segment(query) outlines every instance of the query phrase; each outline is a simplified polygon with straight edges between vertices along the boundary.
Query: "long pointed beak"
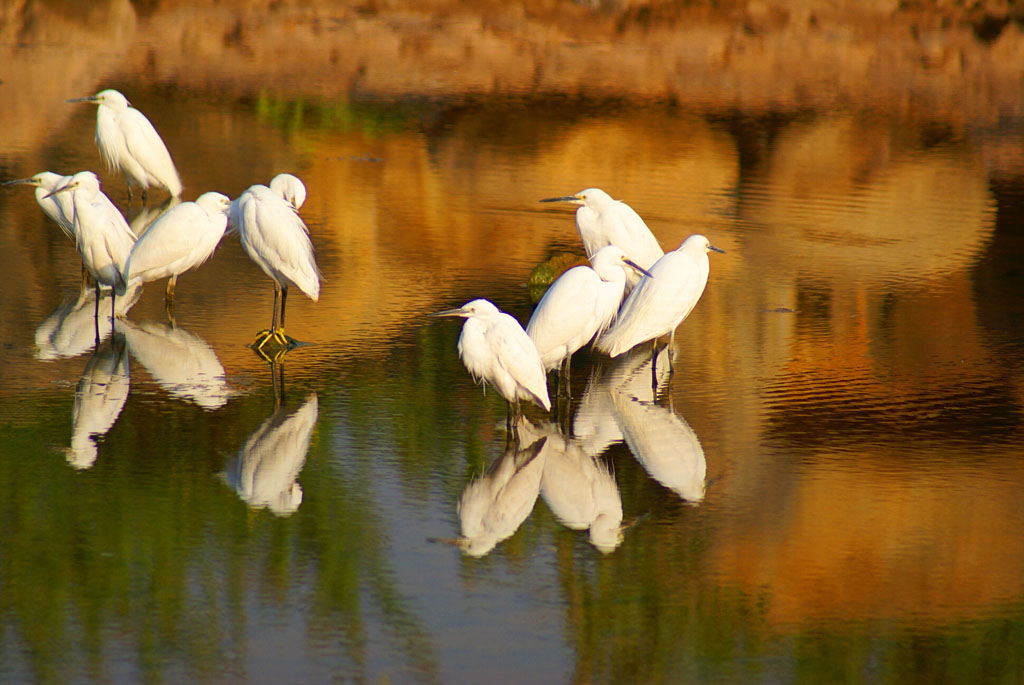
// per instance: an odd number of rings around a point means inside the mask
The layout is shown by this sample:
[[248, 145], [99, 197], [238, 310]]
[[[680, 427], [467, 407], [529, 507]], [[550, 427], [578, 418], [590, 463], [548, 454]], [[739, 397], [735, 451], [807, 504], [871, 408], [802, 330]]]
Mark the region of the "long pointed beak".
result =
[[72, 184], [69, 184], [54, 190], [44, 196], [44, 199], [49, 198], [55, 195], [60, 193], [69, 191], [74, 189], [76, 187]]
[[580, 200], [575, 196], [564, 196], [560, 197], [555, 197], [551, 198], [541, 199], [540, 202], [577, 202]]
[[709, 245], [708, 248], [709, 250], [724, 254], [726, 253], [726, 251], [722, 249], [712, 245]]
[[645, 276], [654, 278], [653, 277], [650, 272], [637, 264], [631, 260], [627, 258], [623, 258], [623, 262]]
[[98, 98], [94, 94], [94, 96], [83, 97], [70, 99], [66, 100], [67, 103], [88, 102], [94, 102], [92, 103], [98, 102]]
[[435, 317], [466, 317], [470, 314], [463, 308], [457, 308], [432, 313], [428, 316]]
[[38, 182], [33, 178], [25, 178], [23, 179], [19, 179], [7, 181], [2, 183], [2, 185], [7, 186], [13, 185], [22, 184], [38, 185]]

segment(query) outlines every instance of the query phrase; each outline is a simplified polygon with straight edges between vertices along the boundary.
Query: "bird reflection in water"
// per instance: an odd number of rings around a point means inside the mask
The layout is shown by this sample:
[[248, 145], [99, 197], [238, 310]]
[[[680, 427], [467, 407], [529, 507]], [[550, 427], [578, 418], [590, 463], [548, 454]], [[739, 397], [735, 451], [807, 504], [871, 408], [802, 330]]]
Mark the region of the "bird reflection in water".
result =
[[544, 466], [541, 481], [540, 495], [558, 520], [571, 530], [588, 530], [590, 543], [603, 553], [614, 551], [622, 542], [624, 526], [621, 496], [610, 468], [603, 462], [587, 454], [578, 442], [563, 435], [553, 422], [535, 426], [525, 423], [520, 429], [526, 441], [546, 439], [542, 454]]
[[[130, 385], [129, 362], [124, 334], [115, 331], [112, 336], [98, 345], [86, 367], [76, 389], [72, 415], [72, 434], [70, 447], [64, 451], [69, 465], [80, 470], [90, 468], [94, 463], [98, 454], [96, 439], [106, 434], [113, 426], [127, 401]], [[90, 311], [89, 326], [92, 327], [92, 315]]]
[[[36, 358], [45, 361], [78, 356], [94, 348], [96, 344], [96, 327], [94, 318], [96, 291], [90, 287], [82, 290], [76, 299], [66, 301], [59, 306], [35, 330]], [[120, 320], [138, 300], [141, 294], [141, 287], [130, 288], [125, 296], [116, 298], [114, 306], [115, 313]], [[99, 333], [102, 341], [110, 336], [111, 328], [101, 326]], [[100, 296], [104, 300], [111, 296], [108, 290]], [[101, 302], [101, 307], [107, 306]]]
[[224, 369], [212, 347], [198, 336], [179, 327], [155, 322], [135, 323], [124, 319], [118, 323], [124, 333], [130, 353], [148, 372], [153, 379], [172, 396], [192, 402], [207, 410], [217, 409], [225, 405], [231, 394], [226, 379]]
[[275, 410], [247, 439], [239, 450], [237, 457], [230, 462], [222, 475], [225, 481], [249, 507], [254, 509], [267, 508], [277, 516], [287, 516], [297, 511], [303, 501], [303, 490], [297, 482], [297, 478], [304, 464], [318, 417], [318, 397], [315, 392], [308, 395], [301, 406], [292, 411], [287, 410], [284, 401], [284, 388], [283, 369], [280, 364], [270, 364], [275, 396]]
[[544, 467], [544, 448], [548, 438], [542, 436], [522, 449], [516, 441], [511, 441], [503, 454], [493, 463], [485, 474], [467, 484], [459, 499], [458, 508], [462, 537], [452, 540], [436, 540], [458, 546], [467, 554], [474, 557], [486, 556], [498, 543], [512, 536], [531, 513], [539, 495]]
[[574, 434], [587, 454], [597, 456], [615, 442], [624, 442], [650, 476], [688, 502], [697, 503], [704, 498], [706, 471], [706, 457], [697, 435], [684, 419], [670, 407], [658, 405], [652, 386], [652, 373], [657, 375], [656, 386], [663, 389], [670, 371], [667, 358], [672, 352], [670, 347], [659, 348], [656, 359], [645, 345], [594, 371], [581, 400], [573, 422]]
[[138, 207], [136, 211], [129, 210], [128, 216], [130, 216], [129, 224], [136, 236], [141, 237], [149, 227], [153, 223], [161, 216], [175, 206], [182, 202], [181, 198], [172, 196], [161, 204], [156, 206], [142, 205]]

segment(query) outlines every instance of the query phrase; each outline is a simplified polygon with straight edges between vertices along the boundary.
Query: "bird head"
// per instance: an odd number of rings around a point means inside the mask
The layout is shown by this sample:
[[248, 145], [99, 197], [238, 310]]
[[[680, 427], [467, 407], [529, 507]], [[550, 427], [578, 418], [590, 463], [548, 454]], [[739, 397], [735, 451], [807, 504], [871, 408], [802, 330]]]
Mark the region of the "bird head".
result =
[[274, 177], [271, 181], [269, 186], [272, 191], [278, 194], [291, 204], [293, 208], [297, 211], [301, 208], [306, 198], [306, 188], [300, 179], [293, 175], [288, 173], [282, 173]]
[[434, 317], [453, 317], [470, 318], [474, 316], [484, 316], [498, 313], [498, 308], [486, 299], [478, 299], [469, 302], [459, 308], [451, 309], [437, 312], [430, 315]]
[[603, 205], [613, 201], [609, 195], [599, 188], [587, 188], [573, 195], [542, 199], [541, 202], [566, 202], [578, 205], [585, 205], [593, 207]]
[[117, 111], [122, 111], [131, 106], [129, 101], [123, 94], [116, 90], [112, 89], [106, 89], [94, 95], [86, 97], [69, 99], [67, 102], [89, 102], [99, 105], [105, 105]]
[[714, 251], [720, 253], [725, 254], [725, 250], [712, 245], [707, 237], [700, 234], [693, 234], [684, 240], [678, 249], [683, 250], [692, 251], [698, 253], [705, 253], [709, 251]]
[[98, 191], [100, 187], [99, 180], [95, 173], [88, 171], [82, 171], [73, 175], [70, 180], [64, 185], [53, 190], [43, 197], [44, 199], [60, 193], [76, 190], [80, 188], [86, 190], [93, 190]]

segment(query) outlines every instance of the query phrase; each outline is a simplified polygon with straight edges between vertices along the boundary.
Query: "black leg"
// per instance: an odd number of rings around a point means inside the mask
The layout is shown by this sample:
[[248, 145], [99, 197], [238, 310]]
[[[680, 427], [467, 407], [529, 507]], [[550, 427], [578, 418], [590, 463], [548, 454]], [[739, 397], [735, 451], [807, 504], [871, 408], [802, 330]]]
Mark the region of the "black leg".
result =
[[274, 305], [271, 331], [272, 333], [276, 331], [278, 327], [278, 313], [281, 296], [281, 286], [275, 281], [274, 288], [275, 286], [274, 296]]
[[564, 394], [567, 398], [571, 398], [570, 368], [571, 360], [571, 353], [562, 362], [559, 374], [559, 383], [558, 394]]
[[652, 372], [652, 391], [656, 396], [657, 388], [657, 364], [658, 348], [657, 339], [654, 339], [652, 346], [652, 360], [651, 364]]
[[100, 341], [98, 316], [99, 318], [99, 307], [101, 292], [99, 283], [97, 280], [95, 290], [96, 294], [96, 298], [94, 310], [94, 323], [95, 343], [98, 347]]

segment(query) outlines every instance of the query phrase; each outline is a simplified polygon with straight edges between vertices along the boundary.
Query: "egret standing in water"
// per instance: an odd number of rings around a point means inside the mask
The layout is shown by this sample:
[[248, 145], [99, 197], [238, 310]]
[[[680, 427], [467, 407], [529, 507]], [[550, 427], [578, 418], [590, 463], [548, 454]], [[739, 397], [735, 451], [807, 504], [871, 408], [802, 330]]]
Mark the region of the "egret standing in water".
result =
[[545, 368], [549, 370], [561, 363], [559, 392], [568, 395], [569, 368], [572, 354], [590, 342], [611, 324], [622, 301], [627, 279], [627, 266], [645, 275], [647, 271], [625, 256], [622, 249], [614, 245], [608, 245], [597, 251], [591, 259], [592, 266], [581, 265], [567, 270], [548, 289], [538, 304], [526, 328], [526, 332], [535, 344]]
[[514, 433], [514, 424], [521, 412], [520, 400], [532, 401], [550, 412], [551, 405], [547, 389], [545, 368], [535, 345], [516, 319], [485, 299], [476, 299], [459, 308], [442, 311], [431, 315], [439, 317], [460, 317], [466, 319], [458, 341], [458, 354], [475, 381], [493, 385], [509, 404], [507, 423], [510, 433]]
[[200, 196], [196, 201], [177, 204], [154, 221], [135, 244], [123, 268], [123, 280], [118, 289], [118, 294], [122, 295], [129, 284], [148, 282], [169, 276], [165, 292], [165, 305], [172, 320], [175, 285], [178, 275], [201, 265], [212, 255], [224, 234], [228, 219], [227, 214], [232, 201], [224, 195], [216, 192], [209, 192]]
[[295, 206], [283, 198], [282, 194], [262, 185], [252, 185], [237, 200], [238, 233], [243, 247], [252, 260], [274, 281], [275, 290], [274, 309], [271, 328], [258, 334], [252, 345], [259, 352], [272, 340], [283, 348], [291, 347], [293, 342], [284, 335], [286, 299], [289, 285], [294, 285], [314, 301], [318, 300], [321, 274], [316, 263], [307, 227], [297, 213]]
[[[597, 349], [615, 357], [644, 342], [669, 334], [671, 351], [676, 328], [691, 312], [704, 291], [709, 273], [708, 251], [725, 252], [711, 244], [705, 236], [696, 234], [688, 237], [677, 250], [668, 253], [654, 264], [633, 290], [621, 307], [615, 322], [596, 343]], [[656, 384], [656, 375], [652, 369], [652, 384]]]
[[[588, 258], [592, 258], [605, 245], [617, 245], [627, 257], [643, 268], [648, 269], [664, 254], [660, 245], [641, 217], [626, 203], [614, 199], [601, 189], [589, 188], [580, 191], [574, 195], [544, 199], [540, 202], [567, 202], [579, 205], [575, 215], [576, 226]], [[639, 274], [628, 274], [631, 287], [639, 280]]]
[[[29, 178], [8, 181], [2, 184], [6, 186], [21, 185], [35, 186], [35, 195], [37, 203], [46, 215], [58, 225], [66, 236], [74, 241], [73, 214], [72, 198], [67, 194], [51, 195], [52, 191], [64, 186], [70, 181], [71, 177], [48, 171], [43, 171]], [[82, 272], [82, 293], [86, 292], [88, 285], [88, 273], [83, 263]]]
[[[124, 283], [122, 269], [136, 241], [136, 237], [120, 212], [101, 191], [99, 180], [93, 172], [83, 171], [75, 174], [67, 184], [50, 192], [46, 197], [51, 197], [64, 193], [71, 193], [72, 205], [73, 228], [77, 247], [85, 267], [96, 283], [96, 336], [99, 340], [98, 318], [101, 287], [120, 288]], [[112, 325], [116, 297], [112, 297]]]
[[123, 172], [126, 176], [130, 203], [133, 185], [142, 188], [142, 202], [147, 200], [147, 190], [150, 186], [163, 187], [174, 197], [181, 197], [182, 185], [177, 171], [165, 144], [150, 121], [138, 110], [131, 106], [127, 98], [117, 90], [106, 89], [93, 96], [73, 99], [67, 102], [91, 102], [98, 105], [95, 139], [105, 164], [110, 170]]

